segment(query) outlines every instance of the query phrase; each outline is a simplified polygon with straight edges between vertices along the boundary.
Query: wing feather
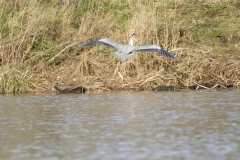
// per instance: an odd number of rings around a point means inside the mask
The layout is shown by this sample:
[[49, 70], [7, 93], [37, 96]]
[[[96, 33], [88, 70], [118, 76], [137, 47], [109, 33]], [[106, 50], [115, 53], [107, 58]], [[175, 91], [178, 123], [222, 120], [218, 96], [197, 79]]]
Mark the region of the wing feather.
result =
[[135, 46], [133, 52], [157, 52], [167, 57], [175, 60], [179, 60], [177, 57], [173, 56], [173, 55], [162, 48], [156, 45], [144, 45], [140, 46]]
[[84, 44], [80, 44], [76, 46], [79, 48], [86, 47], [86, 46], [90, 46], [94, 45], [99, 44], [112, 48], [119, 50], [119, 47], [122, 45], [117, 42], [107, 38], [104, 39], [101, 39], [90, 42]]

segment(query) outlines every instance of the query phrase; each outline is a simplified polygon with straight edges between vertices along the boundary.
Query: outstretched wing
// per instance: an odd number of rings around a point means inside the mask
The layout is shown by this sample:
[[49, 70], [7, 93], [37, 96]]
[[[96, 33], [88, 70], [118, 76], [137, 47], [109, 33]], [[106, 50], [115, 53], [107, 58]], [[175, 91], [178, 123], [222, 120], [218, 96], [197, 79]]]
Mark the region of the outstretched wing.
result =
[[173, 56], [173, 55], [162, 48], [156, 45], [144, 45], [140, 46], [135, 46], [133, 52], [157, 52], [167, 57], [175, 60], [179, 60], [177, 57]]
[[119, 49], [121, 45], [122, 44], [117, 43], [117, 42], [107, 38], [103, 39], [101, 39], [90, 42], [84, 44], [80, 44], [76, 46], [79, 48], [86, 47], [86, 46], [90, 46], [94, 45], [99, 44], [112, 48], [119, 50]]

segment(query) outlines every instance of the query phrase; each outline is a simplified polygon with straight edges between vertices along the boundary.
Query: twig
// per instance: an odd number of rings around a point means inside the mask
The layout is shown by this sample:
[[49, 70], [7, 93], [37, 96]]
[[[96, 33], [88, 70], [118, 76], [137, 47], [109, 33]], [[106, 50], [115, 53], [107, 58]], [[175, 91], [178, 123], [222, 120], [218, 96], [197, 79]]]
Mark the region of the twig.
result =
[[153, 81], [155, 77], [159, 76], [157, 75], [152, 77], [147, 78], [144, 82], [143, 82], [138, 86], [141, 86], [146, 83], [150, 81]]
[[64, 4], [64, 0], [59, 0], [59, 4], [58, 9], [56, 13], [57, 16], [58, 14], [59, 13], [61, 9]]
[[199, 87], [200, 86], [201, 87], [206, 89], [210, 89], [210, 88], [203, 86], [195, 82], [192, 82], [197, 85], [199, 86], [196, 88], [196, 91]]
[[[63, 49], [57, 54], [49, 60], [42, 66], [37, 70], [37, 72], [41, 69], [47, 64], [51, 62], [57, 57], [61, 54], [67, 49], [77, 44], [75, 43], [69, 45]], [[69, 43], [68, 41], [67, 43], [61, 44], [63, 45]]]
[[219, 83], [220, 86], [226, 89], [228, 89], [228, 88], [220, 84]]
[[219, 85], [217, 84], [211, 88], [209, 89], [211, 90], [217, 87]]
[[239, 88], [237, 87], [240, 86], [240, 82], [235, 82], [234, 85], [235, 88]]
[[198, 90], [199, 86], [197, 86], [196, 90]]

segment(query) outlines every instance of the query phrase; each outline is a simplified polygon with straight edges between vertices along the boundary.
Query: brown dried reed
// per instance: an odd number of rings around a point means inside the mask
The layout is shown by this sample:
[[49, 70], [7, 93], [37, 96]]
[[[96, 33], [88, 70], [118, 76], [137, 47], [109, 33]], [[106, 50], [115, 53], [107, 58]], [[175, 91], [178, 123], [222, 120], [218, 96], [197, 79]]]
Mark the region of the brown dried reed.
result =
[[[111, 1], [107, 0], [99, 1], [84, 1], [84, 3], [77, 1], [68, 1], [64, 3], [60, 0], [55, 0], [46, 2], [34, 0], [29, 2], [25, 0], [17, 0], [9, 2], [4, 1], [0, 11], [0, 16], [7, 20], [1, 23], [0, 46], [0, 92], [23, 92], [30, 91], [34, 92], [53, 91], [54, 85], [81, 85], [90, 90], [97, 91], [117, 89], [149, 89], [161, 85], [190, 85], [195, 83], [232, 84], [239, 85], [239, 56], [233, 55], [229, 53], [222, 55], [218, 54], [208, 47], [204, 50], [199, 47], [184, 44], [179, 47], [179, 40], [182, 38], [180, 34], [183, 22], [176, 19], [177, 11], [177, 7], [182, 5], [185, 1], [157, 1], [151, 0], [145, 1], [131, 0]], [[78, 49], [74, 46], [78, 43], [83, 43], [100, 38], [110, 38], [124, 44], [128, 44], [130, 32], [134, 32], [138, 35], [136, 45], [147, 44], [154, 44], [159, 45], [178, 57], [181, 61], [174, 61], [158, 55], [157, 53], [137, 53], [137, 57], [126, 62], [121, 62], [120, 69], [124, 76], [124, 82], [118, 76], [113, 74], [118, 61], [110, 54], [113, 50], [103, 46], [98, 46]], [[170, 9], [168, 7], [170, 3], [174, 4]]]

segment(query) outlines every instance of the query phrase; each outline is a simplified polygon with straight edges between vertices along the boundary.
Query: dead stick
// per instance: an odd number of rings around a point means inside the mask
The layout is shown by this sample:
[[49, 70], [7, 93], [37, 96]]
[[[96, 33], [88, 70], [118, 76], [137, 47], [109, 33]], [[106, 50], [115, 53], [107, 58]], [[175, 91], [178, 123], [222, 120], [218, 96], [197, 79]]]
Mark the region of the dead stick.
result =
[[219, 83], [220, 86], [226, 89], [228, 89], [228, 88], [220, 84]]
[[59, 52], [59, 53], [54, 56], [49, 60], [42, 66], [36, 71], [39, 71], [41, 69], [47, 64], [51, 62], [57, 57], [62, 54], [65, 50], [75, 45], [76, 45], [76, 43], [72, 43], [74, 44], [71, 44], [66, 47]]
[[197, 86], [196, 90], [198, 90], [199, 86]]
[[[210, 88], [197, 84], [199, 83], [193, 82], [194, 83], [197, 85], [206, 89], [210, 89]], [[197, 90], [197, 89], [196, 88], [196, 90]]]
[[217, 87], [218, 85], [217, 83], [216, 85], [209, 89], [211, 89], [211, 90]]

